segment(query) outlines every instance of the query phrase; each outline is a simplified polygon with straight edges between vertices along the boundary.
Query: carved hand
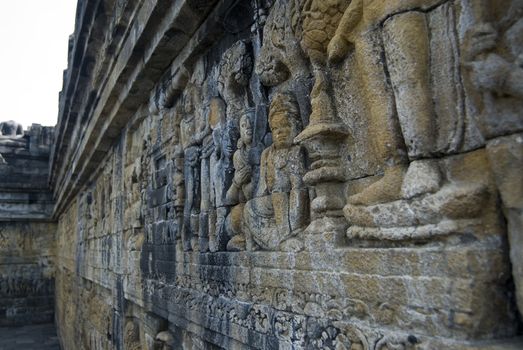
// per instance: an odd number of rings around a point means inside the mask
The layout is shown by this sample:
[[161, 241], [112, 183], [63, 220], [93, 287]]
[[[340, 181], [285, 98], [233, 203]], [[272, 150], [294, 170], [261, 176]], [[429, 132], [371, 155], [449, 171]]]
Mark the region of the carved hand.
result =
[[498, 36], [497, 32], [494, 28], [490, 23], [480, 23], [472, 28], [468, 33], [470, 40], [467, 46], [465, 56], [468, 61], [474, 60], [479, 54], [485, 53], [494, 49], [496, 45], [496, 41]]
[[490, 91], [497, 91], [502, 93], [504, 83], [512, 68], [512, 65], [503, 58], [496, 54], [490, 54], [483, 60], [481, 60], [467, 63], [466, 66], [472, 71], [471, 75], [475, 86], [479, 89]]
[[339, 62], [347, 55], [349, 48], [349, 44], [340, 34], [336, 34], [329, 43], [327, 50], [329, 62], [335, 63]]
[[239, 186], [240, 185], [248, 182], [251, 176], [251, 173], [249, 168], [247, 167], [243, 167], [242, 169], [238, 170], [235, 174], [234, 178], [234, 182]]

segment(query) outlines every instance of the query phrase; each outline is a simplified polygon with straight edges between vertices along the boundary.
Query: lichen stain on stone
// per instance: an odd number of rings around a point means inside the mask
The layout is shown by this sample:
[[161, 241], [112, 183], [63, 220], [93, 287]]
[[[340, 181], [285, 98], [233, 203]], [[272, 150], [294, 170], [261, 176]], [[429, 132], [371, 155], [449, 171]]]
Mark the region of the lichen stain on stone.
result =
[[[9, 198], [0, 183], [0, 249], [26, 253], [19, 243], [49, 237], [49, 259], [44, 245], [33, 244], [41, 269], [48, 272], [40, 289], [33, 278], [28, 289], [8, 262], [0, 291], [24, 290], [52, 290], [52, 280], [56, 286], [55, 314], [63, 349], [479, 349], [487, 343], [502, 350], [520, 346], [523, 275], [520, 265], [523, 200], [522, 36], [521, 1], [510, 0], [494, 2], [433, 0], [260, 0], [250, 2], [208, 1], [147, 2], [119, 1], [113, 4], [80, 1], [78, 17], [84, 23], [73, 36], [54, 139], [35, 148], [33, 140], [46, 137], [46, 131], [18, 134], [15, 121], [0, 124], [7, 136], [0, 136], [0, 174], [26, 169], [19, 150], [48, 151], [48, 180], [39, 185], [45, 196], [24, 207], [22, 182], [11, 185], [21, 196]], [[28, 228], [34, 235], [21, 232], [20, 225], [31, 218]], [[3, 218], [26, 212], [11, 224]]]

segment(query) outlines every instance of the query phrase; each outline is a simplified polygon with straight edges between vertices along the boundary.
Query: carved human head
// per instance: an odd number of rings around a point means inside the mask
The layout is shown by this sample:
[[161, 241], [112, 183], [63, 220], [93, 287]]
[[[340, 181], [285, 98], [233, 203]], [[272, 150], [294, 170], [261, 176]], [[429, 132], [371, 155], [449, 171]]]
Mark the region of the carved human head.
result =
[[293, 144], [293, 140], [298, 134], [301, 129], [301, 123], [299, 107], [295, 97], [289, 93], [277, 93], [273, 98], [270, 106], [269, 117], [269, 123], [273, 136], [273, 140], [275, 148], [284, 148], [289, 147]]
[[246, 111], [241, 117], [240, 120], [239, 128], [240, 126], [240, 138], [244, 144], [248, 145], [251, 144], [253, 135], [253, 130], [251, 118], [253, 111], [249, 110], [250, 111]]
[[225, 119], [225, 115], [226, 107], [224, 101], [219, 97], [213, 97], [209, 103], [208, 114], [208, 118], [210, 127], [214, 130], [219, 123], [223, 123]]
[[276, 86], [286, 81], [290, 76], [288, 56], [286, 55], [291, 48], [292, 44], [288, 37], [286, 28], [288, 21], [287, 1], [275, 1], [273, 8], [270, 12], [263, 30], [263, 44], [258, 55], [256, 55], [256, 60], [255, 71], [264, 85], [269, 86]]
[[183, 104], [185, 115], [189, 115], [194, 113], [196, 107], [199, 102], [200, 98], [199, 90], [198, 89], [194, 84], [190, 83], [189, 83], [184, 91], [183, 96]]
[[239, 137], [239, 133], [237, 125], [232, 121], [228, 121], [225, 126], [224, 131], [222, 135], [222, 149], [223, 153], [227, 158], [231, 158], [235, 151], [237, 146], [237, 141]]

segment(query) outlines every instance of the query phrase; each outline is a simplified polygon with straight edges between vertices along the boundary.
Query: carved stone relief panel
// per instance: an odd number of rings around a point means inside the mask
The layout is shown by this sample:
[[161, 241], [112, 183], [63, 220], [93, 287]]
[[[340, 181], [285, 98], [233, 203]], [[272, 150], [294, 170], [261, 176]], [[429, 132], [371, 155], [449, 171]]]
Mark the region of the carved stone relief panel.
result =
[[[148, 104], [138, 109], [91, 184], [79, 197], [75, 213], [64, 214], [62, 226], [76, 226], [76, 243], [69, 246], [63, 239], [65, 227], [60, 228], [61, 244], [92, 265], [75, 271], [110, 290], [111, 286], [125, 286], [112, 295], [110, 312], [119, 313], [130, 302], [143, 308], [130, 320], [116, 316], [110, 321], [126, 333], [125, 344], [145, 343], [151, 349], [215, 349], [219, 348], [296, 349], [473, 349], [487, 341], [518, 335], [517, 304], [521, 307], [522, 273], [517, 262], [521, 257], [521, 112], [521, 10], [516, 1], [505, 1], [506, 9], [483, 13], [495, 5], [465, 0], [419, 0], [397, 1], [365, 0], [279, 0], [221, 3], [152, 90]], [[124, 259], [123, 276], [100, 277], [115, 260]], [[105, 292], [93, 287], [93, 306], [101, 304]], [[119, 244], [120, 227], [125, 255], [106, 253]], [[123, 196], [122, 216], [119, 211], [118, 196]], [[211, 27], [224, 31], [210, 35]]]
[[[286, 249], [297, 250], [301, 249], [302, 244], [296, 239], [289, 241], [291, 237], [295, 236], [305, 228], [308, 222], [309, 211], [308, 204], [308, 192], [303, 183], [303, 176], [305, 172], [305, 161], [304, 150], [298, 145], [294, 145], [294, 139], [302, 128], [299, 108], [296, 100], [292, 95], [280, 93], [273, 96], [269, 112], [269, 123], [273, 139], [273, 144], [264, 150], [261, 156], [259, 181], [254, 198], [248, 201], [243, 210], [243, 226], [246, 233], [250, 249], [256, 249], [256, 246], [270, 250]], [[284, 248], [279, 246], [285, 241], [287, 241]]]
[[138, 350], [142, 349], [140, 341], [140, 331], [139, 326], [135, 320], [129, 319], [125, 325], [124, 330], [124, 345], [126, 349], [133, 350]]
[[463, 36], [462, 48], [464, 57], [463, 62], [467, 87], [472, 100], [471, 105], [483, 137], [487, 140], [487, 153], [490, 164], [501, 199], [503, 210], [507, 224], [508, 238], [510, 246], [510, 256], [518, 306], [521, 315], [523, 308], [523, 274], [519, 263], [521, 252], [522, 203], [521, 174], [523, 162], [521, 131], [523, 127], [523, 118], [521, 112], [523, 100], [523, 88], [522, 81], [523, 67], [522, 63], [523, 47], [522, 39], [523, 23], [521, 16], [523, 12], [523, 4], [519, 1], [508, 1], [501, 4], [490, 2], [481, 7], [469, 9], [475, 12], [477, 22], [466, 30]]

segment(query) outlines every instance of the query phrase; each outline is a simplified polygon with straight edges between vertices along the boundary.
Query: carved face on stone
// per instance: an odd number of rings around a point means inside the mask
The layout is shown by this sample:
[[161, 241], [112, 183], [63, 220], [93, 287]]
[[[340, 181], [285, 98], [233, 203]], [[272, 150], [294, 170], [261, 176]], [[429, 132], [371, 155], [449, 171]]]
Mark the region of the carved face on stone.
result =
[[242, 41], [237, 44], [239, 47], [237, 50], [236, 57], [232, 56], [233, 62], [233, 69], [232, 71], [234, 80], [237, 84], [242, 86], [247, 85], [252, 72], [252, 59], [249, 48], [245, 42]]
[[216, 129], [217, 125], [222, 122], [225, 118], [225, 112], [226, 108], [224, 103], [222, 99], [218, 97], [213, 97], [215, 98], [212, 98], [209, 104], [209, 111], [208, 115], [209, 125], [210, 126], [212, 130]]
[[270, 125], [271, 129], [273, 133], [273, 140], [275, 148], [287, 148], [291, 146], [293, 138], [291, 125], [289, 122], [285, 113], [278, 113], [270, 120], [272, 121]]
[[299, 108], [295, 99], [295, 98], [288, 94], [281, 93], [274, 96], [270, 109], [269, 118], [269, 122], [273, 137], [274, 147], [278, 149], [281, 148], [287, 148], [292, 146], [294, 138], [296, 137], [300, 129], [301, 123], [300, 119]]
[[194, 113], [195, 111], [195, 107], [198, 102], [199, 99], [197, 87], [193, 85], [188, 85], [184, 93], [183, 100], [183, 109], [185, 113], [185, 115], [190, 115]]
[[245, 114], [241, 117], [240, 122], [240, 137], [244, 144], [248, 145], [252, 143], [253, 130], [250, 119], [249, 118], [249, 114]]
[[194, 110], [194, 106], [191, 98], [186, 98], [184, 101], [184, 110], [186, 114], [191, 114]]
[[235, 126], [233, 122], [228, 122], [226, 126], [225, 131], [223, 134], [223, 138], [222, 142], [223, 148], [223, 153], [226, 158], [231, 158], [235, 152], [238, 138], [238, 131], [237, 126]]

